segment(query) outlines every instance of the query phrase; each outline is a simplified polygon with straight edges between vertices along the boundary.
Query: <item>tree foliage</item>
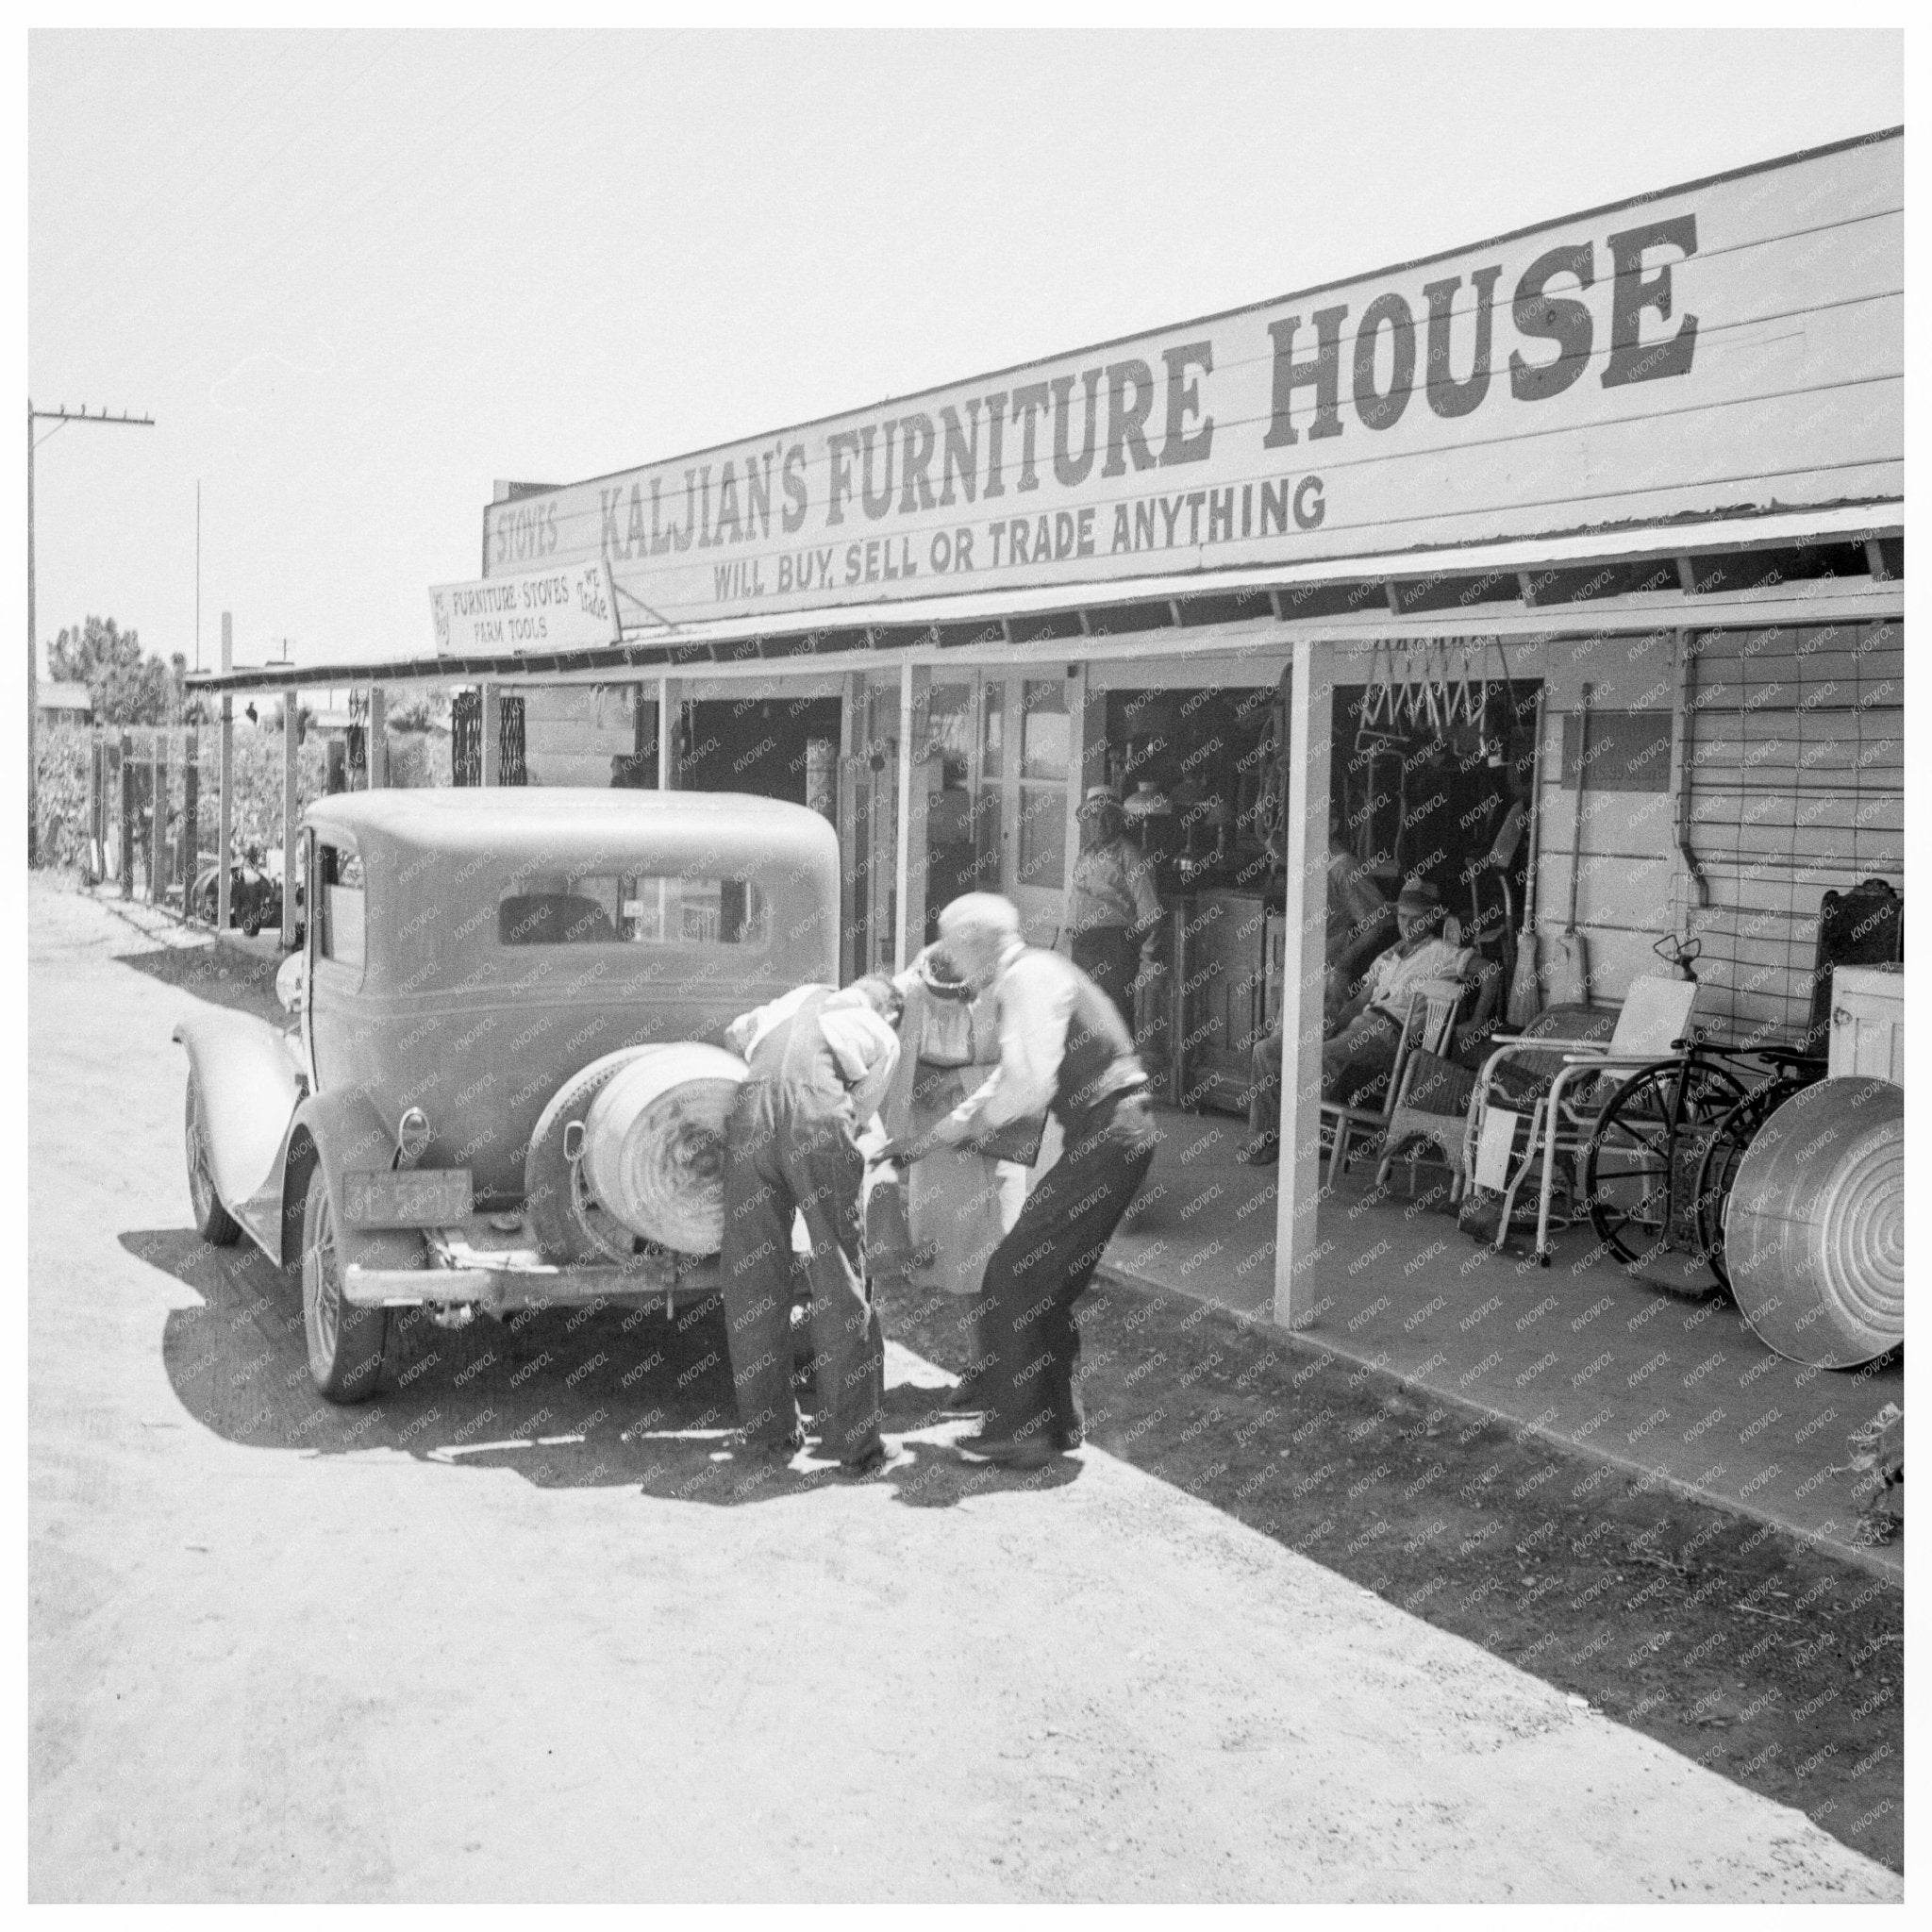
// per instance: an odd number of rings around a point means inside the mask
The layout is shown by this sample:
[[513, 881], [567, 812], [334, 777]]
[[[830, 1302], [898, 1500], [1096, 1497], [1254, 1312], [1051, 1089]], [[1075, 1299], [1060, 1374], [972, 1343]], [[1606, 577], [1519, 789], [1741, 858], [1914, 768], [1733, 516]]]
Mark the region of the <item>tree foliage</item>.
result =
[[156, 724], [169, 723], [178, 710], [186, 657], [176, 652], [169, 662], [143, 651], [136, 630], [121, 631], [113, 619], [89, 615], [83, 626], [62, 628], [48, 648], [49, 676], [56, 681], [84, 682], [89, 688], [95, 722], [110, 724]]

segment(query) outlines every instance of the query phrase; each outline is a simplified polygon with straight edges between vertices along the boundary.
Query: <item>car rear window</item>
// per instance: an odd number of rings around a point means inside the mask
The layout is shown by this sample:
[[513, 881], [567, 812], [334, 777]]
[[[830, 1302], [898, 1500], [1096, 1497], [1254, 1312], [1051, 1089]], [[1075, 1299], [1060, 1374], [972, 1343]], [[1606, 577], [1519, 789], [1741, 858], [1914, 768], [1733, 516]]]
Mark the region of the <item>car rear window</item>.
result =
[[504, 946], [630, 943], [658, 946], [763, 944], [766, 936], [767, 904], [756, 882], [739, 877], [615, 873], [575, 876], [555, 886], [538, 887], [531, 881], [511, 882], [499, 901], [499, 941]]

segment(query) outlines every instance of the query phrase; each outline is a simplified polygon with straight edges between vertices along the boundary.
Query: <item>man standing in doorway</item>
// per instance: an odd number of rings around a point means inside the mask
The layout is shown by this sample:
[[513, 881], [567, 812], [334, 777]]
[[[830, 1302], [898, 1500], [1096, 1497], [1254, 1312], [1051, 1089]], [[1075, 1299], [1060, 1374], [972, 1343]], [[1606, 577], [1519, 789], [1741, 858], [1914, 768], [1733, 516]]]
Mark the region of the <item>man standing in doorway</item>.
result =
[[808, 1265], [820, 1449], [849, 1475], [868, 1475], [887, 1459], [880, 1434], [883, 1384], [883, 1334], [860, 1266], [861, 1189], [865, 1161], [856, 1138], [875, 1111], [897, 1063], [900, 994], [889, 980], [864, 979], [840, 992], [824, 985], [805, 986], [732, 1022], [724, 1041], [748, 1062], [748, 1076], [736, 1090], [725, 1131], [722, 1270], [729, 1351], [746, 1453], [787, 1461], [805, 1441], [792, 1383], [791, 1273], [793, 1213], [803, 1213], [810, 1244]]
[[1155, 887], [1153, 864], [1127, 836], [1124, 811], [1107, 786], [1089, 787], [1077, 813], [1082, 842], [1068, 889], [1066, 918], [1073, 960], [1114, 1004], [1132, 1033], [1134, 1018], [1134, 988], [1141, 967], [1155, 963], [1162, 908]]
[[939, 916], [940, 943], [958, 978], [977, 989], [991, 988], [998, 1021], [1000, 1058], [992, 1075], [929, 1132], [902, 1150], [916, 1160], [937, 1144], [969, 1145], [1001, 1124], [1050, 1108], [1061, 1123], [1065, 1143], [1060, 1158], [1035, 1187], [988, 1264], [984, 1279], [994, 1360], [985, 1387], [986, 1420], [981, 1433], [959, 1445], [979, 1457], [1022, 1468], [1039, 1468], [1083, 1441], [1084, 1417], [1074, 1378], [1080, 1346], [1074, 1307], [1090, 1283], [1103, 1251], [1151, 1166], [1157, 1141], [1145, 1074], [1118, 1010], [1090, 975], [1057, 954], [1024, 944], [1017, 908], [1000, 895], [973, 892], [952, 902]]

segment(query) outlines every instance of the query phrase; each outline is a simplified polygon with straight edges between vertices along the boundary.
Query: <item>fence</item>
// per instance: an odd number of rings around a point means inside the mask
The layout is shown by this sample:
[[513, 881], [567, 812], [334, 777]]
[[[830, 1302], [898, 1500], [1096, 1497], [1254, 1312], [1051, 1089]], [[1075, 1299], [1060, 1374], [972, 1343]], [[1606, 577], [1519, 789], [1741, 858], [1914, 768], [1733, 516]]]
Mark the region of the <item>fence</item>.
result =
[[[72, 727], [44, 727], [36, 738], [41, 863], [75, 869], [90, 881], [119, 880], [124, 894], [185, 908], [192, 916], [210, 916], [208, 908], [192, 904], [193, 882], [216, 865], [220, 817], [219, 725]], [[278, 871], [284, 840], [284, 737], [279, 728], [238, 724], [232, 741], [233, 844], [237, 856], [255, 855], [270, 873]], [[341, 741], [311, 729], [297, 748], [296, 802], [298, 814], [325, 791], [366, 784], [366, 769]], [[447, 786], [451, 781], [446, 750], [421, 732], [388, 733], [391, 787]]]

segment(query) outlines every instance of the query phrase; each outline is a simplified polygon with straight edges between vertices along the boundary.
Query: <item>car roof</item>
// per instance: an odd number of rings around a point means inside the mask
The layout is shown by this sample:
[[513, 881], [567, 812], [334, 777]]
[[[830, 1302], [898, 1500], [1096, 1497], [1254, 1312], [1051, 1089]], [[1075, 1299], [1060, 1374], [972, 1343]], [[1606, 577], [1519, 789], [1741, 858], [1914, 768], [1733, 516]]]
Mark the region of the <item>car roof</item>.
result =
[[660, 838], [675, 843], [696, 835], [778, 861], [819, 857], [832, 831], [824, 817], [803, 806], [747, 794], [580, 788], [467, 787], [426, 789], [380, 789], [325, 795], [309, 805], [304, 819], [323, 834], [336, 829], [359, 847], [371, 837], [424, 850], [451, 854], [487, 853], [505, 859], [543, 858], [579, 842], [592, 852]]

